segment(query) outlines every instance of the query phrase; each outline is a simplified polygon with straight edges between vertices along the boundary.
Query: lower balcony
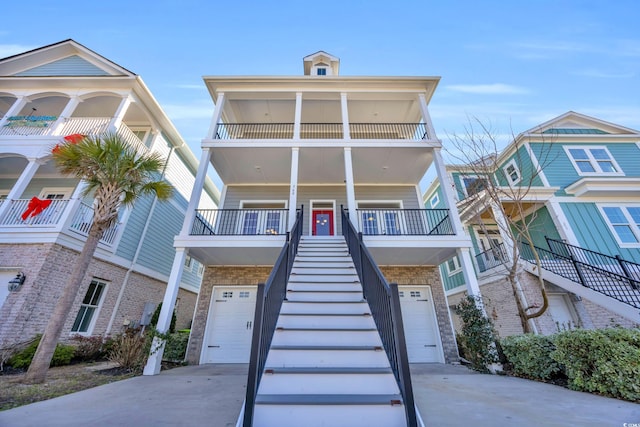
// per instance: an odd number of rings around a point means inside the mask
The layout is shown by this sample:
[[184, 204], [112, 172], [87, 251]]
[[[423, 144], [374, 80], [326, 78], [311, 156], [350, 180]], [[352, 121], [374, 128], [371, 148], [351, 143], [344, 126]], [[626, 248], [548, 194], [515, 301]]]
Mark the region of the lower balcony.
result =
[[[77, 208], [70, 207], [71, 200], [65, 199], [44, 200], [34, 203], [32, 199], [0, 200], [0, 205], [7, 203], [11, 205], [0, 219], [0, 233], [8, 236], [15, 233], [19, 234], [26, 241], [38, 241], [38, 233], [63, 233], [77, 237], [78, 235], [85, 239], [93, 223], [93, 207], [81, 202]], [[121, 224], [116, 223], [105, 231], [100, 243], [107, 246], [113, 246]], [[32, 234], [34, 237], [27, 237], [26, 233]], [[69, 209], [75, 209], [74, 212], [68, 212]], [[67, 221], [70, 215], [72, 220]]]

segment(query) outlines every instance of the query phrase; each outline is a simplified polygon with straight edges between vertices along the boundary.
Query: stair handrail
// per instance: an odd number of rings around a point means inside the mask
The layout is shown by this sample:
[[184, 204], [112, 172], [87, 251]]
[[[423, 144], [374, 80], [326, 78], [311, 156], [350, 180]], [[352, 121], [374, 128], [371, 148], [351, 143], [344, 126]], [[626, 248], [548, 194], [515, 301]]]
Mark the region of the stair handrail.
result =
[[417, 427], [418, 423], [410, 374], [404, 329], [402, 319], [397, 283], [388, 284], [382, 273], [368, 250], [363, 241], [362, 233], [357, 232], [343, 206], [341, 207], [342, 233], [354, 262], [363, 290], [363, 294], [371, 310], [372, 315], [382, 341], [383, 347], [386, 353], [403, 399], [406, 419], [408, 427]]
[[603, 268], [582, 262], [570, 253], [563, 254], [532, 246], [525, 242], [519, 242], [520, 258], [534, 265], [537, 265], [533, 255], [533, 250], [537, 251], [541, 262], [541, 268], [563, 277], [601, 294], [605, 295], [636, 308], [640, 308], [640, 293], [635, 289], [639, 282]]
[[640, 284], [640, 264], [623, 259], [619, 254], [614, 256], [592, 250], [569, 244], [563, 241], [544, 236], [551, 252], [566, 256], [569, 255], [573, 257], [579, 262], [598, 268], [606, 270], [605, 265], [609, 265], [613, 267], [619, 267], [620, 271], [612, 270], [613, 273], [626, 277], [630, 284], [634, 289], [638, 289]]
[[266, 282], [258, 284], [253, 325], [253, 331], [243, 419], [243, 427], [252, 427], [255, 402], [258, 389], [262, 376], [268, 353], [275, 331], [280, 310], [286, 295], [286, 289], [289, 277], [297, 251], [302, 232], [303, 214], [303, 206], [296, 212], [296, 220], [290, 232], [287, 232], [286, 241], [272, 270]]

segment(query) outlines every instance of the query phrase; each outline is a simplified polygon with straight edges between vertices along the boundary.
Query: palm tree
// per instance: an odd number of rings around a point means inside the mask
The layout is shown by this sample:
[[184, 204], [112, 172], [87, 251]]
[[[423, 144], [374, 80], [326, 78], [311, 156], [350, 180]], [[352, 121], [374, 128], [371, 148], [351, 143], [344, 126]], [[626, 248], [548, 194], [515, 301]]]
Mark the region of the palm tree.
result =
[[52, 156], [60, 172], [80, 178], [87, 184], [83, 192], [83, 196], [93, 194], [95, 198], [93, 220], [87, 239], [79, 256], [69, 279], [64, 286], [53, 313], [49, 321], [25, 378], [27, 382], [40, 383], [44, 380], [63, 327], [100, 240], [107, 229], [117, 221], [120, 205], [132, 205], [140, 196], [155, 195], [162, 201], [171, 197], [173, 189], [168, 182], [158, 179], [165, 165], [164, 161], [157, 153], [141, 154], [114, 132], [93, 137], [86, 137], [55, 146], [52, 150]]

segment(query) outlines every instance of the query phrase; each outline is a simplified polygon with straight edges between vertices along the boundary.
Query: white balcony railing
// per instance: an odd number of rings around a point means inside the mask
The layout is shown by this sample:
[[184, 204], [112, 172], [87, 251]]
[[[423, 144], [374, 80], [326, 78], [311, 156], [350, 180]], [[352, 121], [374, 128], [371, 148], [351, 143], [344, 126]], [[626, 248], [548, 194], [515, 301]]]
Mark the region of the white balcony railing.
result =
[[[74, 215], [70, 227], [70, 229], [84, 236], [87, 236], [93, 223], [93, 219], [94, 209], [90, 206], [84, 203], [81, 203], [79, 208]], [[119, 227], [119, 222], [106, 229], [100, 241], [102, 244], [111, 245], [114, 243]]]
[[144, 144], [138, 137], [128, 126], [123, 123], [118, 130], [118, 135], [122, 137], [126, 141], [133, 146], [140, 152], [145, 152], [149, 150]]
[[82, 134], [83, 135], [96, 135], [107, 131], [109, 124], [112, 119], [109, 117], [70, 117], [65, 120], [62, 126], [60, 133], [62, 135]]
[[19, 199], [6, 201], [10, 204], [7, 213], [2, 219], [0, 225], [7, 226], [54, 226], [58, 224], [69, 201], [68, 199], [51, 200], [51, 204], [41, 212], [34, 216], [28, 215], [29, 205], [30, 199]]
[[0, 128], [0, 136], [18, 136], [47, 135], [51, 133], [53, 124], [57, 121], [57, 116], [13, 116], [8, 119], [6, 124]]

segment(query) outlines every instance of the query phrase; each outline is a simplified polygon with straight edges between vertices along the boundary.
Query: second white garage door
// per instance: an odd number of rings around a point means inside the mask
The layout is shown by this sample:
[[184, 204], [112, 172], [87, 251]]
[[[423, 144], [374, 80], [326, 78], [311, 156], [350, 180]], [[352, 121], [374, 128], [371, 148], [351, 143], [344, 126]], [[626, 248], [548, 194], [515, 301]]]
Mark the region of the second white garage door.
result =
[[440, 336], [436, 321], [432, 296], [429, 286], [399, 286], [399, 290], [402, 314], [408, 353], [408, 358], [410, 363], [431, 363], [435, 362], [444, 363], [443, 352], [442, 352]]
[[257, 287], [241, 287], [215, 287], [209, 312], [201, 363], [249, 363]]

